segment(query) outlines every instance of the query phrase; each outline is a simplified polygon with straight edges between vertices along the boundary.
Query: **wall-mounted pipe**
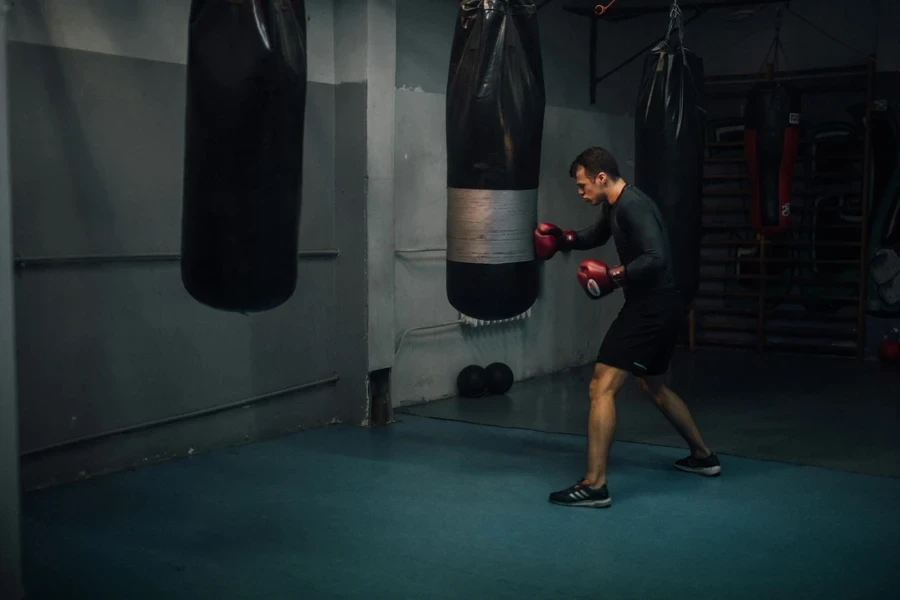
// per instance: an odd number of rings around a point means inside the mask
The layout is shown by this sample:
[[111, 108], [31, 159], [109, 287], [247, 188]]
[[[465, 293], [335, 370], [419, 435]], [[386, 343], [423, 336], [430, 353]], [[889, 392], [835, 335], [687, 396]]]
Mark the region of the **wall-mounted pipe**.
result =
[[395, 250], [395, 255], [402, 256], [410, 254], [426, 253], [437, 252], [446, 252], [448, 248], [444, 247], [428, 247], [424, 248], [404, 249], [399, 249]]
[[[581, 16], [588, 16], [599, 20], [601, 16], [604, 21], [615, 23], [656, 14], [668, 13], [671, 9], [672, 2], [649, 5], [635, 6], [631, 3], [617, 3], [609, 8], [609, 0], [604, 0], [608, 10], [598, 11], [597, 5], [593, 7], [583, 6], [563, 6], [564, 11]], [[709, 0], [705, 1], [679, 1], [679, 7], [684, 11], [692, 10], [733, 9], [770, 4], [782, 4], [785, 0]]]
[[446, 260], [446, 248], [433, 247], [435, 248], [402, 249], [394, 250], [395, 258], [405, 261], [422, 260]]
[[[181, 253], [149, 253], [145, 254], [86, 255], [59, 257], [15, 257], [15, 265], [17, 270], [23, 270], [27, 268], [46, 268], [72, 266], [81, 266], [105, 264], [125, 264], [151, 262], [177, 262], [181, 260]], [[322, 249], [320, 250], [303, 250], [298, 253], [298, 259], [333, 258], [339, 256], [339, 249]]]
[[407, 329], [398, 336], [395, 346], [395, 356], [399, 355], [403, 342], [410, 333], [451, 327], [457, 325], [463, 325], [467, 322], [462, 318], [460, 318], [455, 320], [442, 323], [413, 327]]
[[74, 446], [97, 442], [110, 437], [134, 433], [162, 426], [181, 422], [249, 406], [289, 394], [335, 383], [339, 381], [337, 374], [329, 377], [277, 390], [253, 397], [225, 404], [147, 422], [70, 440], [26, 451], [20, 455], [24, 458], [32, 457], [69, 448]]

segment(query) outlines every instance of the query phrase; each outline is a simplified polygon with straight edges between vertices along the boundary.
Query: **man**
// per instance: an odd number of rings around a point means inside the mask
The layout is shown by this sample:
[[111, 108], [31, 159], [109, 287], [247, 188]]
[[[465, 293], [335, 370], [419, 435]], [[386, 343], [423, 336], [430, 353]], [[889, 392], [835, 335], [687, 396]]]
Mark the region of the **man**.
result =
[[674, 463], [679, 470], [710, 476], [718, 475], [721, 470], [720, 462], [704, 443], [687, 407], [680, 397], [665, 385], [664, 380], [684, 316], [684, 304], [675, 285], [668, 238], [660, 211], [653, 201], [621, 177], [616, 159], [605, 149], [593, 146], [575, 158], [570, 170], [582, 198], [600, 209], [600, 217], [594, 225], [580, 231], [564, 231], [552, 224], [542, 223], [534, 233], [536, 253], [541, 260], [550, 259], [557, 251], [586, 250], [601, 246], [613, 237], [622, 265], [610, 268], [600, 261], [591, 259], [582, 262], [576, 277], [591, 299], [601, 298], [621, 287], [625, 293], [625, 304], [609, 329], [599, 351], [589, 391], [590, 395], [586, 472], [574, 486], [550, 494], [550, 502], [570, 506], [608, 507], [612, 504], [607, 484], [607, 466], [616, 420], [614, 398], [630, 373], [636, 376], [640, 385], [689, 445], [691, 455]]

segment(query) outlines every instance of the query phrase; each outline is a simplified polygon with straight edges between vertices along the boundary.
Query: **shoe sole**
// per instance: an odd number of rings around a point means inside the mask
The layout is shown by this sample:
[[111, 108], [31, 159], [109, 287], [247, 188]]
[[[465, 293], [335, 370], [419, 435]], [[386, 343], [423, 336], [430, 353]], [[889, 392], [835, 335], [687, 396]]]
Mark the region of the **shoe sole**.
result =
[[574, 502], [561, 502], [550, 500], [551, 503], [556, 505], [563, 506], [598, 508], [606, 508], [612, 505], [612, 499], [607, 499], [605, 500], [589, 500]]
[[721, 466], [708, 467], [702, 468], [690, 468], [675, 464], [675, 468], [682, 471], [706, 476], [718, 476], [721, 472]]

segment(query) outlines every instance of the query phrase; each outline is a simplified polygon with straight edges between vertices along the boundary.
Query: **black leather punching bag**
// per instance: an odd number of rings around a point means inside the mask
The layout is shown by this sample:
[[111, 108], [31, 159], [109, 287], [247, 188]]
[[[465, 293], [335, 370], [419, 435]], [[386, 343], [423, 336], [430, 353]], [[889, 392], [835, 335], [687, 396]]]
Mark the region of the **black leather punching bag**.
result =
[[635, 119], [635, 185], [657, 203], [665, 220], [671, 247], [676, 284], [686, 305], [692, 302], [699, 288], [703, 177], [706, 117], [703, 92], [704, 72], [702, 59], [684, 46], [680, 34], [681, 23], [679, 12], [677, 24], [673, 22], [667, 40], [653, 48], [644, 63]]
[[789, 228], [793, 172], [800, 142], [800, 96], [785, 83], [768, 81], [755, 84], [750, 91], [745, 109], [745, 153], [748, 169], [751, 203], [751, 221], [756, 233], [771, 233], [784, 231]]
[[306, 22], [304, 0], [192, 0], [190, 14], [182, 239], [182, 281], [187, 291], [200, 302], [214, 308], [239, 312], [263, 311], [274, 308], [289, 299], [295, 290], [297, 277], [298, 231], [301, 199], [306, 81]]
[[510, 318], [528, 311], [538, 296], [538, 266], [534, 253], [532, 235], [537, 223], [537, 204], [545, 99], [544, 82], [535, 2], [523, 0], [463, 0], [460, 6], [452, 47], [447, 93], [446, 122], [448, 167], [447, 252], [447, 294], [450, 304], [466, 316], [487, 320]]

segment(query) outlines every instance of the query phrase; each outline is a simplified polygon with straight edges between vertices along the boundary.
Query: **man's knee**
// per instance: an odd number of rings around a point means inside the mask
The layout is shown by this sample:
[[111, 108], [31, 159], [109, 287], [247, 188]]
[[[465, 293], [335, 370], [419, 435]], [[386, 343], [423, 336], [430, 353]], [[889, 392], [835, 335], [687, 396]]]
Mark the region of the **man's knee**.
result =
[[638, 378], [638, 384], [642, 391], [648, 395], [656, 404], [660, 404], [664, 396], [665, 385], [663, 377], [653, 376]]
[[592, 402], [597, 402], [604, 398], [612, 398], [621, 387], [628, 374], [620, 369], [601, 363], [597, 363], [594, 370], [590, 385], [590, 395]]

